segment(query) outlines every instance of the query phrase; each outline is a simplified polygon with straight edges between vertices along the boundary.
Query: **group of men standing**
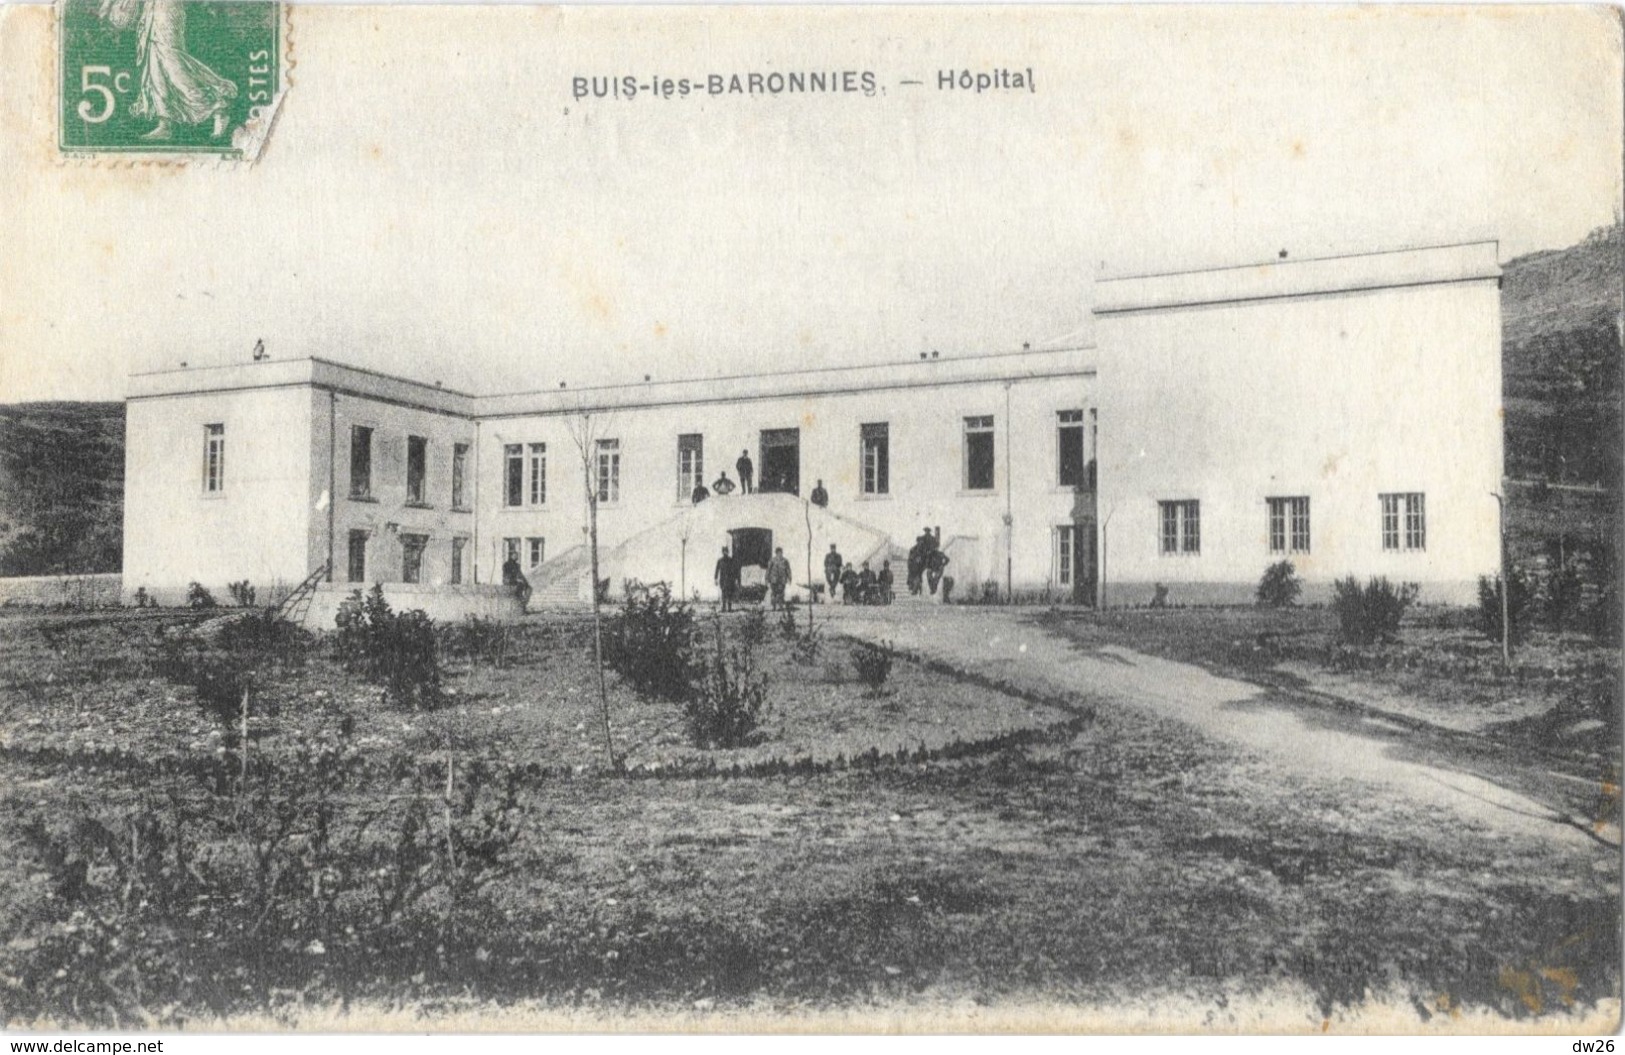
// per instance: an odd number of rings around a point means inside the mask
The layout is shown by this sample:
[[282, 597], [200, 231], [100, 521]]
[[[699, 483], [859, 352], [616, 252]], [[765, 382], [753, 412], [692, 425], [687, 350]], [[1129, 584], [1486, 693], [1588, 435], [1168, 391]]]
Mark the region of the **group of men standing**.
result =
[[[730, 495], [736, 489], [736, 485], [723, 469], [716, 481], [711, 484], [709, 490], [702, 480], [697, 482], [691, 494], [691, 502], [696, 505], [709, 498], [712, 493], [721, 496]], [[742, 450], [739, 458], [736, 462], [736, 469], [739, 479], [737, 489], [743, 494], [750, 494], [754, 492], [754, 465], [747, 450]]]
[[941, 545], [941, 529], [939, 525], [934, 532], [927, 526], [916, 539], [908, 554], [907, 583], [910, 594], [918, 596], [921, 592], [922, 584], [926, 586], [930, 594], [935, 596], [949, 560]]
[[[727, 547], [722, 547], [720, 558], [715, 565], [714, 580], [719, 589], [723, 612], [731, 611], [739, 593], [742, 580], [742, 565]], [[790, 565], [781, 548], [775, 548], [774, 555], [768, 562], [766, 574], [772, 610], [785, 608], [785, 593], [792, 574]]]

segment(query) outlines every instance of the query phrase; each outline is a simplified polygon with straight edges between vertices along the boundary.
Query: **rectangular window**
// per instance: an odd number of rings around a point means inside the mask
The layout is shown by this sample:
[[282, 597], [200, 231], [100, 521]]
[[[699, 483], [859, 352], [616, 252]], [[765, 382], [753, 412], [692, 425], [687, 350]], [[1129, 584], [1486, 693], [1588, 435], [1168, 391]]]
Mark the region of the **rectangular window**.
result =
[[459, 443], [454, 445], [453, 451], [451, 481], [451, 505], [453, 509], [467, 509], [466, 481], [467, 461], [470, 445]]
[[522, 444], [509, 444], [504, 446], [504, 507], [518, 507], [523, 503], [524, 456]]
[[1269, 550], [1275, 554], [1311, 552], [1309, 498], [1305, 496], [1267, 498], [1268, 516]]
[[545, 539], [540, 537], [531, 537], [526, 539], [528, 562], [528, 567], [533, 569], [541, 565], [545, 559]]
[[529, 448], [529, 505], [542, 505], [546, 503], [547, 493], [547, 456], [545, 443], [530, 443]]
[[1066, 586], [1074, 585], [1075, 572], [1074, 561], [1077, 529], [1075, 525], [1062, 525], [1057, 528], [1057, 585]]
[[1160, 552], [1164, 555], [1195, 555], [1200, 553], [1200, 524], [1199, 501], [1195, 500], [1159, 501], [1160, 525]]
[[511, 562], [518, 564], [520, 557], [521, 539], [516, 537], [503, 538], [503, 558], [504, 564]]
[[218, 423], [205, 425], [205, 450], [203, 480], [203, 488], [206, 493], [224, 493], [224, 424]]
[[364, 530], [351, 529], [348, 535], [347, 570], [347, 581], [351, 583], [362, 583], [366, 581], [366, 551], [368, 532]]
[[419, 534], [404, 534], [400, 535], [402, 554], [402, 581], [406, 583], [420, 583], [422, 579], [424, 554], [429, 537]]
[[1382, 546], [1386, 551], [1420, 551], [1426, 549], [1426, 522], [1425, 495], [1421, 493], [1390, 493], [1380, 495], [1381, 506]]
[[350, 458], [350, 496], [354, 498], [371, 498], [372, 428], [363, 426], [352, 426], [351, 431]]
[[597, 501], [601, 503], [613, 503], [619, 500], [620, 455], [618, 439], [599, 439], [596, 444], [597, 454]]
[[1067, 410], [1058, 412], [1057, 445], [1058, 484], [1063, 487], [1085, 488], [1088, 482], [1085, 467], [1083, 410]]
[[409, 435], [407, 441], [407, 460], [406, 481], [407, 499], [409, 503], [422, 504], [426, 503], [427, 445], [427, 438]]
[[465, 550], [468, 540], [464, 538], [452, 538], [451, 545], [450, 583], [454, 585], [464, 583], [464, 570]]
[[696, 488], [705, 483], [703, 457], [703, 436], [699, 434], [683, 434], [678, 436], [678, 501], [690, 501]]
[[990, 416], [973, 416], [964, 418], [964, 447], [965, 455], [964, 470], [965, 490], [993, 490], [995, 486], [995, 463], [994, 418]]
[[867, 495], [884, 495], [889, 493], [889, 423], [860, 424], [862, 492]]

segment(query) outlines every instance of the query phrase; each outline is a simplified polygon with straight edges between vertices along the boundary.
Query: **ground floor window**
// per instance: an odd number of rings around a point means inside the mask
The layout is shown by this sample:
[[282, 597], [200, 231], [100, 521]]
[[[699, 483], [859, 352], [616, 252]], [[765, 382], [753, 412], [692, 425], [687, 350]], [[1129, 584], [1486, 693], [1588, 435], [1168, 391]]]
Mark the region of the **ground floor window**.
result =
[[451, 542], [451, 552], [450, 583], [455, 585], [464, 583], [464, 570], [465, 550], [468, 540], [464, 538], [453, 538]]
[[1194, 500], [1159, 501], [1160, 527], [1160, 552], [1164, 555], [1195, 555], [1200, 553], [1200, 522], [1199, 501]]
[[422, 579], [424, 553], [427, 547], [428, 537], [424, 535], [404, 534], [400, 535], [402, 552], [402, 581], [406, 583], [420, 583]]
[[545, 558], [545, 539], [541, 537], [531, 537], [526, 539], [527, 547], [528, 567], [533, 569], [541, 565]]
[[1060, 586], [1073, 586], [1079, 571], [1076, 559], [1077, 529], [1075, 525], [1063, 525], [1057, 528], [1057, 581]]
[[1272, 554], [1307, 553], [1311, 550], [1310, 529], [1310, 505], [1308, 496], [1267, 498], [1269, 549]]
[[1385, 551], [1419, 551], [1426, 549], [1426, 518], [1425, 497], [1424, 493], [1387, 493], [1380, 495], [1381, 511], [1382, 546]]
[[347, 570], [347, 581], [354, 583], [366, 582], [366, 550], [368, 534], [365, 530], [351, 530], [348, 535]]

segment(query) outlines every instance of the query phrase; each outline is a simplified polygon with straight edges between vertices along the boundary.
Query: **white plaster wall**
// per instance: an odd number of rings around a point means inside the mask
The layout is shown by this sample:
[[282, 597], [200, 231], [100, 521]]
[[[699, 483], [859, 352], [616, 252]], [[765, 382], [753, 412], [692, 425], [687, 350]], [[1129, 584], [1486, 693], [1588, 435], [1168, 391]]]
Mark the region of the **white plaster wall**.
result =
[[[292, 387], [241, 391], [214, 392], [136, 399], [127, 404], [123, 581], [126, 600], [141, 586], [163, 603], [180, 603], [191, 580], [204, 584], [223, 604], [229, 601], [226, 584], [247, 578], [264, 597], [279, 584], [294, 585], [308, 573], [311, 415], [308, 389]], [[206, 493], [202, 485], [206, 424], [225, 426], [225, 488], [220, 494]]]
[[[365, 583], [402, 581], [401, 534], [428, 535], [421, 582], [424, 586], [450, 583], [452, 538], [465, 537], [464, 584], [474, 584], [476, 466], [475, 427], [467, 417], [343, 393], [333, 395], [319, 390], [312, 393], [312, 410], [316, 428], [312, 446], [313, 506], [311, 568], [327, 558], [328, 522], [323, 496], [328, 486], [330, 463], [335, 495], [332, 520], [333, 581], [347, 582], [347, 549], [350, 530], [359, 529], [369, 532]], [[350, 496], [351, 428], [356, 424], [373, 428], [370, 500]], [[427, 438], [425, 503], [411, 506], [407, 501], [407, 437], [415, 435]], [[465, 509], [451, 507], [453, 447], [457, 443], [469, 444], [465, 486]], [[329, 463], [329, 413], [332, 417], [333, 449]]]
[[[1499, 558], [1496, 502], [1502, 474], [1499, 291], [1495, 279], [1107, 315], [1097, 321], [1101, 355], [1100, 487], [1109, 602], [1144, 603], [1157, 582], [1169, 584], [1173, 603], [1248, 599], [1265, 567], [1279, 558], [1268, 551], [1266, 497], [1308, 495], [1311, 499], [1312, 553], [1291, 556], [1312, 597], [1323, 596], [1330, 580], [1349, 574], [1421, 583], [1423, 601], [1471, 601], [1477, 575], [1495, 572]], [[1381, 549], [1379, 493], [1411, 491], [1427, 494], [1427, 551], [1390, 553]], [[1201, 501], [1201, 555], [1159, 554], [1158, 499]]]
[[[1075, 376], [1012, 381], [1008, 393], [1003, 382], [982, 382], [726, 402], [726, 386], [718, 385], [718, 401], [615, 410], [593, 416], [594, 435], [621, 440], [621, 501], [599, 507], [601, 552], [648, 528], [678, 516], [689, 504], [677, 494], [677, 436], [690, 432], [704, 435], [705, 479], [713, 482], [724, 468], [737, 483], [735, 461], [748, 448], [760, 478], [762, 429], [800, 428], [802, 494], [807, 496], [820, 477], [830, 495], [830, 511], [880, 530], [906, 549], [924, 526], [942, 527], [944, 543], [961, 536], [952, 573], [962, 584], [1005, 575], [1005, 511], [1013, 511], [1014, 582], [1017, 588], [1047, 584], [1053, 575], [1053, 526], [1069, 522], [1076, 495], [1056, 485], [1056, 413], [1091, 406], [1092, 376]], [[585, 505], [579, 452], [564, 416], [536, 415], [484, 419], [480, 428], [480, 555], [482, 568], [498, 569], [503, 537], [544, 537], [549, 561], [584, 542]], [[503, 507], [503, 446], [535, 442], [548, 444], [548, 501], [545, 507]], [[973, 415], [993, 415], [996, 429], [996, 488], [987, 494], [963, 490], [963, 418]], [[891, 494], [880, 498], [861, 495], [860, 424], [888, 422]], [[693, 541], [699, 552], [713, 553], [724, 538]]]

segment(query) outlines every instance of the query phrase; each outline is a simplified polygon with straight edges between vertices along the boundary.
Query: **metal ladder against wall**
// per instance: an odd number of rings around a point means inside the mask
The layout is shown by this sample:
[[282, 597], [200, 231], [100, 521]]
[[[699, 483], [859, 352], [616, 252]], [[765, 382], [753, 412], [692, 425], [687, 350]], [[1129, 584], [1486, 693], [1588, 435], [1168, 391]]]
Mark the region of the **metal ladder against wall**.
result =
[[329, 572], [330, 564], [325, 561], [296, 587], [273, 609], [279, 617], [300, 626], [308, 612], [314, 593], [321, 582], [325, 580]]

